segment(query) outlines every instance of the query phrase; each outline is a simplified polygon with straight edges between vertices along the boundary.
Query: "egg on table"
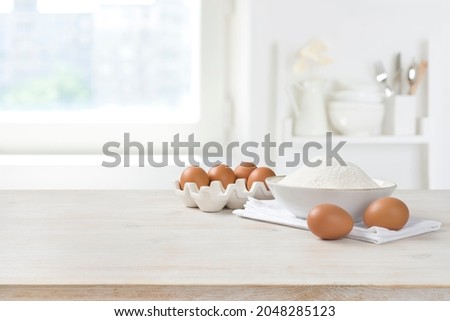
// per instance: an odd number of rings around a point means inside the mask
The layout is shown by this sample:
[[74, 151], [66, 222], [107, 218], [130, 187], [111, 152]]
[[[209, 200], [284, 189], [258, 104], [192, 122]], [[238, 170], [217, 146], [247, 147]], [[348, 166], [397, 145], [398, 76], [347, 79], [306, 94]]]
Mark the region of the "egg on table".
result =
[[311, 232], [320, 238], [326, 240], [335, 240], [343, 237], [350, 233], [353, 228], [353, 220], [350, 214], [342, 208], [333, 204], [321, 204], [314, 207], [309, 213], [307, 217], [307, 225]]
[[363, 216], [363, 220], [365, 224], [369, 227], [376, 226], [383, 227], [392, 230], [399, 230], [404, 227], [407, 222], [409, 218], [409, 210], [406, 204], [402, 201], [396, 198], [392, 197], [386, 197], [377, 200], [370, 204], [366, 209]]

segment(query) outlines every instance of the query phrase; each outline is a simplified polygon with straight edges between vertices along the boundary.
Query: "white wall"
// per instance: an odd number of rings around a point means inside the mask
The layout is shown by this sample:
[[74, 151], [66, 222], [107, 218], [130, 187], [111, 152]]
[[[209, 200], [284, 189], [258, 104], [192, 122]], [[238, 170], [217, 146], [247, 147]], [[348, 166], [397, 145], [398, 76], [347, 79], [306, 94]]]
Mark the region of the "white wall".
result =
[[[394, 59], [397, 52], [402, 52], [404, 67], [410, 64], [413, 57], [417, 60], [450, 55], [448, 42], [450, 31], [449, 6], [445, 1], [411, 0], [387, 0], [369, 1], [347, 0], [336, 1], [318, 0], [314, 1], [300, 0], [235, 0], [235, 12], [233, 20], [235, 36], [232, 40], [232, 67], [233, 75], [229, 90], [235, 102], [235, 138], [258, 139], [269, 131], [276, 132], [280, 126], [280, 112], [287, 114], [291, 111], [280, 103], [279, 81], [284, 81], [286, 77], [277, 67], [281, 63], [288, 70], [292, 64], [295, 53], [312, 38], [320, 38], [328, 44], [334, 63], [323, 68], [323, 77], [330, 79], [374, 82], [374, 62], [381, 59], [389, 68], [394, 68]], [[435, 79], [423, 83], [418, 92], [419, 116], [425, 116], [429, 113], [428, 106], [429, 101], [438, 110], [444, 110], [443, 114], [435, 113], [434, 121], [443, 123], [431, 123], [433, 166], [429, 176], [427, 160], [423, 154], [428, 150], [417, 146], [387, 147], [384, 154], [399, 166], [406, 164], [401, 170], [385, 170], [386, 175], [400, 182], [403, 188], [426, 188], [431, 177], [433, 182], [430, 186], [435, 188], [450, 187], [450, 173], [445, 166], [446, 161], [450, 160], [445, 143], [450, 136], [443, 119], [449, 119], [450, 97], [446, 88], [450, 88], [450, 79], [443, 78], [443, 68], [450, 72], [448, 60], [444, 58], [442, 62], [437, 59], [429, 61], [430, 73]], [[378, 165], [373, 155], [382, 153], [378, 146], [373, 154], [367, 151], [371, 146], [349, 148], [347, 154], [376, 174], [382, 173], [386, 164]], [[434, 41], [431, 45], [434, 50], [443, 51], [430, 54], [430, 40]], [[429, 91], [433, 92], [432, 98]]]

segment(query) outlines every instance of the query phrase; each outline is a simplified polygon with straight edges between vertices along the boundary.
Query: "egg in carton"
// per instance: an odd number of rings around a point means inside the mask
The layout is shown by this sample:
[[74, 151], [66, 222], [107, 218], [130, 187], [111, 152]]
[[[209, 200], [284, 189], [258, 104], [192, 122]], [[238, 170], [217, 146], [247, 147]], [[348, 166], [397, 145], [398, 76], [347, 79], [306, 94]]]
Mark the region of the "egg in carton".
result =
[[216, 212], [220, 211], [225, 207], [232, 209], [243, 208], [249, 196], [258, 199], [273, 199], [273, 196], [270, 190], [268, 190], [264, 182], [254, 182], [250, 190], [247, 190], [246, 185], [246, 179], [237, 179], [234, 184], [229, 184], [225, 190], [220, 181], [212, 181], [209, 186], [203, 186], [199, 189], [195, 183], [186, 182], [183, 190], [181, 190], [179, 181], [175, 181], [175, 192], [177, 196], [179, 196], [187, 207], [197, 207], [204, 212]]

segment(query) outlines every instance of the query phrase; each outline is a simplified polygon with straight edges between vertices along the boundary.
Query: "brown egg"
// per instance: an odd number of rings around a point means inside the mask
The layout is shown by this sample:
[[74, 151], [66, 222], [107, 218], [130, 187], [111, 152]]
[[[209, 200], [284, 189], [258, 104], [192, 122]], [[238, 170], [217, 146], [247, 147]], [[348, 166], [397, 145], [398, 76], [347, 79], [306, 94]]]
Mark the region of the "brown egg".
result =
[[208, 172], [208, 174], [210, 181], [215, 181], [217, 180], [221, 182], [223, 187], [226, 188], [230, 184], [234, 183], [236, 179], [235, 173], [234, 172], [231, 168], [224, 164], [219, 165], [211, 168]]
[[409, 218], [409, 210], [406, 204], [402, 201], [396, 198], [390, 197], [386, 197], [377, 200], [370, 204], [365, 211], [363, 216], [363, 220], [365, 224], [369, 227], [376, 226], [383, 227], [392, 230], [400, 230], [407, 222]]
[[331, 204], [322, 204], [313, 208], [307, 216], [307, 224], [311, 232], [320, 238], [326, 240], [333, 240], [341, 238], [349, 234], [353, 227], [353, 220], [350, 214], [341, 207]]
[[241, 178], [248, 179], [249, 176], [252, 171], [257, 168], [256, 165], [250, 162], [241, 162], [241, 164], [235, 168], [234, 172], [235, 172], [237, 178]]
[[200, 190], [200, 187], [209, 185], [209, 178], [206, 172], [206, 171], [199, 167], [195, 166], [190, 166], [183, 170], [183, 171], [180, 178], [180, 188], [184, 190], [185, 183], [189, 182], [196, 183], [197, 186]]
[[248, 177], [247, 182], [247, 189], [249, 190], [251, 189], [254, 182], [263, 182], [267, 189], [269, 189], [267, 186], [266, 182], [265, 182], [267, 177], [275, 176], [275, 175], [274, 171], [267, 167], [258, 167], [253, 170]]

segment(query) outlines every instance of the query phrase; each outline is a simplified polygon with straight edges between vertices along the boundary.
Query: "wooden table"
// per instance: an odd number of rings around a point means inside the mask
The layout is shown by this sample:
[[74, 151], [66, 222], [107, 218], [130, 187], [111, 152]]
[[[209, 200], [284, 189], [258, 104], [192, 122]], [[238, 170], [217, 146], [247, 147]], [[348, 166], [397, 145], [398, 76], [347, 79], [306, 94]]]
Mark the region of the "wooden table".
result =
[[347, 239], [335, 241], [321, 241], [307, 231], [235, 217], [228, 211], [217, 213], [204, 213], [196, 209], [186, 209], [172, 191], [0, 191], [0, 299], [17, 300], [149, 300], [417, 300], [450, 300], [450, 191], [401, 191], [396, 194], [408, 203], [414, 215], [439, 220], [444, 224], [439, 231], [382, 245], [378, 245]]

